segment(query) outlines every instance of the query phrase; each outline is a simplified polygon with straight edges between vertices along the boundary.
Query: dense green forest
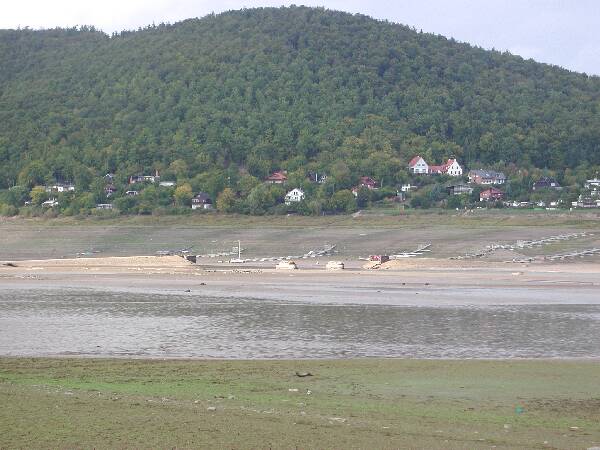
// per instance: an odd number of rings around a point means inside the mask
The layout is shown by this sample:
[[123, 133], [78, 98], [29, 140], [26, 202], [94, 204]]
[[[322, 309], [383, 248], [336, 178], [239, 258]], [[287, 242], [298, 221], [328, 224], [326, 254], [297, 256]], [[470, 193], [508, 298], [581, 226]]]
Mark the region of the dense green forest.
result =
[[[330, 186], [321, 187], [329, 201], [335, 192], [352, 187], [360, 175], [370, 175], [389, 187], [407, 180], [406, 163], [416, 153], [437, 164], [452, 154], [466, 167], [495, 167], [523, 177], [541, 168], [560, 178], [600, 165], [600, 79], [495, 51], [489, 51], [396, 24], [318, 8], [294, 7], [243, 10], [108, 35], [91, 27], [45, 30], [0, 30], [0, 190], [16, 186], [26, 189], [56, 181], [74, 182], [78, 193], [89, 193], [82, 206], [104, 201], [102, 175], [112, 171], [118, 188], [124, 190], [128, 176], [160, 170], [163, 179], [173, 179], [186, 189], [179, 194], [184, 205], [190, 192], [207, 191], [215, 198], [227, 188], [245, 199], [267, 174], [283, 168], [299, 180], [308, 169], [329, 174]], [[271, 196], [273, 205], [282, 193], [260, 192], [257, 197]], [[155, 192], [148, 203], [170, 203]]]

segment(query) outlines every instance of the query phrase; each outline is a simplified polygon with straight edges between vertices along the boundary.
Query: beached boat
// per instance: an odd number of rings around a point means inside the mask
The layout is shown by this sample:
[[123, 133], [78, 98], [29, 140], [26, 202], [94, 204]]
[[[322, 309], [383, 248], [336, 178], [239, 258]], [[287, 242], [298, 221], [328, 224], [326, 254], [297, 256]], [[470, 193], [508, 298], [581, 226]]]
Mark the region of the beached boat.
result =
[[326, 265], [326, 270], [333, 270], [331, 271], [338, 270], [343, 270], [344, 268], [344, 263], [340, 261], [328, 261]]
[[293, 270], [297, 269], [297, 266], [295, 262], [291, 261], [283, 260], [285, 261], [280, 261], [276, 266], [277, 271], [278, 270]]

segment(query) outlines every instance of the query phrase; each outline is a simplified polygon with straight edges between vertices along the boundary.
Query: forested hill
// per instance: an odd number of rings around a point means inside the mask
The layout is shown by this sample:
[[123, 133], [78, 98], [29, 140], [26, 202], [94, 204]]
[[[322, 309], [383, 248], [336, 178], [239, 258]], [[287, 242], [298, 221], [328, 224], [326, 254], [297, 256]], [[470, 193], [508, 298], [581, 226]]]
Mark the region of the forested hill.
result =
[[122, 176], [159, 169], [185, 179], [201, 174], [236, 173], [241, 169], [261, 178], [272, 170], [308, 168], [330, 171], [334, 164], [345, 163], [353, 175], [365, 174], [394, 181], [413, 154], [418, 153], [437, 163], [452, 153], [467, 165], [501, 163], [553, 169], [600, 163], [600, 79], [493, 51], [488, 51], [402, 26], [362, 16], [304, 7], [241, 10], [109, 36], [90, 27], [39, 31], [27, 30], [0, 30], [0, 189], [22, 182], [33, 184], [53, 179], [75, 181], [80, 189], [110, 170]]

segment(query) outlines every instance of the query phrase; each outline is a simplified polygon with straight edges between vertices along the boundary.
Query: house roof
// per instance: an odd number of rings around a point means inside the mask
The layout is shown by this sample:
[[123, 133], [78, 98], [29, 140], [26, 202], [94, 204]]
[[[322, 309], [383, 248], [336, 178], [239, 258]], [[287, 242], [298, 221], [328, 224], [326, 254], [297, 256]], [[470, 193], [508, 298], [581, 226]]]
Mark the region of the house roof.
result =
[[474, 169], [468, 173], [472, 176], [478, 176], [482, 178], [502, 179], [506, 178], [504, 173], [502, 172], [498, 172], [491, 170], [478, 169]]
[[446, 173], [449, 167], [455, 162], [458, 164], [457, 160], [454, 158], [449, 158], [446, 163], [444, 163], [441, 165], [430, 165], [429, 168], [430, 172], [435, 172]]
[[543, 185], [546, 184], [554, 184], [559, 185], [555, 178], [549, 177], [541, 177], [539, 180], [534, 183], [535, 184]]
[[201, 192], [196, 195], [196, 196], [193, 197], [192, 201], [206, 203], [212, 203], [212, 201], [208, 193], [203, 192]]
[[267, 177], [267, 180], [287, 180], [287, 176], [284, 172], [280, 171], [276, 171]]
[[362, 176], [360, 179], [360, 183], [363, 184], [372, 185], [376, 185], [377, 183], [377, 181], [370, 177], [366, 176]]
[[504, 192], [496, 188], [492, 188], [494, 187], [487, 189], [483, 191], [481, 191], [481, 195], [482, 194], [486, 192], [490, 194], [504, 194]]
[[413, 167], [414, 166], [418, 163], [420, 159], [423, 159], [424, 162], [424, 159], [419, 155], [417, 155], [413, 157], [409, 163], [409, 167]]

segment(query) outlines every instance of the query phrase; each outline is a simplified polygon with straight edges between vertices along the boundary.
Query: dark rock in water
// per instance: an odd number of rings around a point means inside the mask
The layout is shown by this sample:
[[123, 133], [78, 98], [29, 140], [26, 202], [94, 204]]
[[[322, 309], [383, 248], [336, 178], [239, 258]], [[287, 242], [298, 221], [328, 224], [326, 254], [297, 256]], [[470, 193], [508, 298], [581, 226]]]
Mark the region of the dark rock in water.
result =
[[192, 292], [190, 291], [192, 290], [188, 289], [184, 291], [187, 293]]
[[13, 267], [17, 267], [17, 265], [16, 264], [11, 262], [6, 262], [8, 263], [3, 263], [3, 266]]
[[199, 284], [202, 286], [205, 286], [207, 284], [203, 282]]
[[313, 375], [309, 372], [299, 372], [297, 371], [295, 372], [296, 376], [301, 377], [308, 377]]

